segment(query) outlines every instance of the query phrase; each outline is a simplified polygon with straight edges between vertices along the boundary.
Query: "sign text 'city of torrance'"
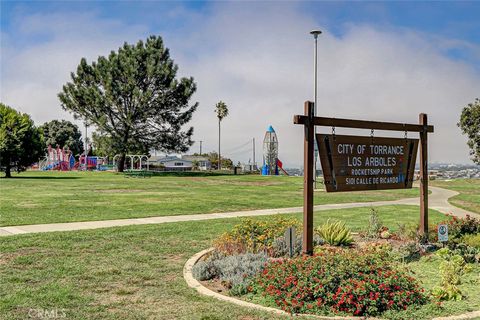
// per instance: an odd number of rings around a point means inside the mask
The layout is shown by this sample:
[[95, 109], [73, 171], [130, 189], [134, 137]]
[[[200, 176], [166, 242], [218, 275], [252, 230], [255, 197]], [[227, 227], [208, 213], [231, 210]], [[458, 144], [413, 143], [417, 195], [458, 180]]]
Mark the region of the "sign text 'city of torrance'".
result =
[[317, 140], [321, 163], [327, 192], [396, 189], [411, 188], [413, 180], [418, 144], [418, 139], [374, 137], [317, 134]]

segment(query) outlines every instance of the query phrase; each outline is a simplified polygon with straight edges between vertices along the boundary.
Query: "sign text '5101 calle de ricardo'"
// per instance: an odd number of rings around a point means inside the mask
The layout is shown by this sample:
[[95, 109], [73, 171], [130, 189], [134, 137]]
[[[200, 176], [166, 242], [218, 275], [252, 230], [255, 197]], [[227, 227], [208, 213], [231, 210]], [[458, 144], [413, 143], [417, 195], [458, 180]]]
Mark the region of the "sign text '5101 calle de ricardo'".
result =
[[327, 192], [393, 189], [411, 188], [412, 184], [418, 145], [418, 139], [374, 137], [318, 134], [317, 141], [324, 178], [324, 182]]

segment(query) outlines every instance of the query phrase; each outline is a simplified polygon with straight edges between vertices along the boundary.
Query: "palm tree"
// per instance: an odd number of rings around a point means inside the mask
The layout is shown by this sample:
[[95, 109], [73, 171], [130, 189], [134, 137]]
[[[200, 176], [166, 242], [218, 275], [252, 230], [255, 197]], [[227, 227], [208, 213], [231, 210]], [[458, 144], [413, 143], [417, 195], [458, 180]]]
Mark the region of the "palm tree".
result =
[[221, 168], [221, 155], [220, 151], [221, 131], [221, 122], [224, 118], [228, 116], [228, 108], [226, 104], [222, 101], [220, 101], [216, 104], [215, 108], [215, 112], [219, 121], [218, 124], [219, 136], [218, 155], [218, 170], [222, 169]]

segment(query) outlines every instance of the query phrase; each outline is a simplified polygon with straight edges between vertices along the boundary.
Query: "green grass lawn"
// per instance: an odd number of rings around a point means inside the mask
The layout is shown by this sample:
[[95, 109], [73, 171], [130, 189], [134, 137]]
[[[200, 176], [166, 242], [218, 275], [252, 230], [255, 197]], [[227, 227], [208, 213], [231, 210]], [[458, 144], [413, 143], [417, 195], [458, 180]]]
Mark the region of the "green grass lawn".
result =
[[[191, 255], [210, 246], [215, 237], [239, 223], [240, 219], [219, 219], [215, 220], [125, 227], [108, 229], [21, 235], [0, 238], [0, 319], [26, 319], [30, 310], [60, 310], [65, 312], [68, 319], [266, 319], [286, 318], [244, 308], [199, 295], [185, 284], [182, 274], [183, 265]], [[369, 208], [356, 208], [316, 212], [314, 221], [317, 225], [330, 217], [345, 219], [347, 225], [357, 231], [366, 226]], [[378, 208], [379, 214], [385, 225], [395, 228], [398, 223], [418, 222], [418, 206], [387, 206]], [[458, 313], [473, 309], [480, 309], [480, 295], [471, 294], [468, 300], [462, 301], [444, 309], [427, 310], [421, 309], [414, 318], [427, 319], [435, 315], [448, 313], [452, 310]], [[437, 282], [439, 277], [434, 264], [417, 274], [427, 287]], [[445, 216], [432, 210], [429, 215], [432, 223], [442, 220]], [[466, 283], [462, 288], [470, 293], [476, 288]], [[290, 215], [301, 219], [301, 214]], [[257, 219], [272, 219], [265, 216]], [[478, 268], [473, 272], [480, 272]]]
[[434, 181], [430, 181], [432, 185], [449, 189], [459, 192], [460, 194], [449, 199], [449, 202], [453, 205], [460, 207], [473, 212], [480, 213], [480, 179], [454, 179], [456, 180], [444, 181], [438, 180]]
[[[158, 176], [150, 178], [126, 178], [121, 174], [105, 172], [39, 172], [31, 171], [16, 175], [11, 179], [0, 179], [0, 226], [113, 219], [210, 213], [243, 210], [301, 206], [303, 197], [303, 177], [268, 177], [251, 175], [243, 176], [226, 175], [220, 176]], [[349, 193], [328, 193], [320, 191], [315, 192], [315, 204], [379, 201], [418, 196], [418, 188], [404, 190], [355, 192]]]

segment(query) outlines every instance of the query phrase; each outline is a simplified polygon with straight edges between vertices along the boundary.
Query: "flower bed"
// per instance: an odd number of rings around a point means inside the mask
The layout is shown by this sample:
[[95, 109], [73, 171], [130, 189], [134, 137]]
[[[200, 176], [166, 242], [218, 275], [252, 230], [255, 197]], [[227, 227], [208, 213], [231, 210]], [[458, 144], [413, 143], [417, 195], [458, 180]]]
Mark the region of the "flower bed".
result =
[[[315, 229], [315, 254], [311, 256], [301, 256], [302, 237], [298, 233], [293, 242], [293, 258], [284, 237], [285, 228], [294, 226], [300, 232], [302, 223], [294, 219], [276, 218], [265, 220], [246, 219], [215, 241], [213, 251], [191, 269], [194, 277], [205, 285], [223, 294], [238, 296], [245, 300], [258, 302], [268, 306], [275, 306], [291, 314], [306, 314], [357, 316], [378, 316], [395, 319], [414, 318], [419, 314], [440, 315], [450, 314], [448, 310], [459, 310], [455, 305], [460, 305], [462, 310], [480, 309], [480, 301], [473, 290], [480, 280], [468, 275], [470, 270], [479, 271], [478, 260], [480, 251], [477, 247], [480, 222], [474, 219], [452, 219], [454, 233], [448, 247], [435, 253], [441, 246], [437, 244], [424, 244], [422, 238], [413, 229], [401, 228], [396, 232], [390, 232], [373, 213], [368, 232], [352, 235], [343, 222], [329, 221]], [[412, 267], [423, 276], [420, 281], [412, 271]], [[425, 287], [424, 282], [429, 282], [430, 278], [436, 278], [435, 282]], [[424, 271], [432, 273], [425, 276]]]
[[331, 249], [318, 253], [311, 257], [307, 256], [270, 262], [256, 278], [256, 287], [251, 289], [274, 298], [276, 304], [284, 310], [291, 313], [317, 313], [324, 314], [326, 310], [356, 315], [377, 315], [388, 310], [403, 310], [410, 306], [424, 304], [427, 300], [426, 296], [416, 280], [397, 265], [391, 263], [387, 255], [378, 250], [370, 248], [359, 250], [344, 249]]

